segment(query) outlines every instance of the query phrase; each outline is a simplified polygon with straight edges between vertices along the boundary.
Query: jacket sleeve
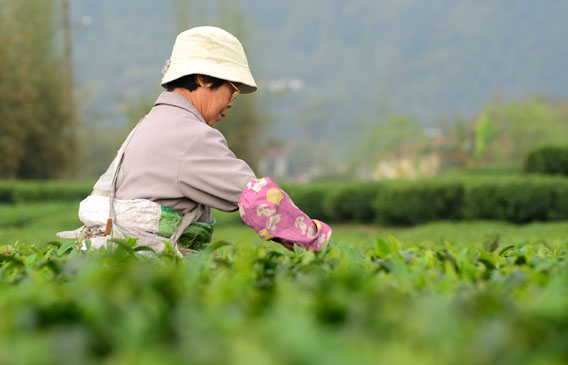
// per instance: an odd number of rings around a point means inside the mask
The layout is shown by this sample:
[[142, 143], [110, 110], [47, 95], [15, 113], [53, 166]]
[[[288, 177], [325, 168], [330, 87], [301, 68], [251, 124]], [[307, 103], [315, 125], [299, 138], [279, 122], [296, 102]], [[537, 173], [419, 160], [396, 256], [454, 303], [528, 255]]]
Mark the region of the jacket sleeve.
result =
[[296, 206], [285, 192], [267, 177], [260, 179], [253, 179], [245, 186], [239, 201], [239, 210], [242, 220], [257, 232], [263, 240], [273, 240], [282, 244], [289, 249], [293, 249], [294, 243], [317, 252], [330, 240], [332, 232], [328, 225], [320, 221], [310, 218]]
[[253, 171], [243, 160], [237, 159], [233, 152], [229, 149], [226, 141], [222, 134], [217, 130], [207, 126], [199, 129], [188, 143], [187, 147], [180, 161], [177, 174], [178, 184], [182, 194], [201, 204], [224, 211], [235, 211], [238, 207], [238, 201], [242, 192], [248, 181], [255, 178]]

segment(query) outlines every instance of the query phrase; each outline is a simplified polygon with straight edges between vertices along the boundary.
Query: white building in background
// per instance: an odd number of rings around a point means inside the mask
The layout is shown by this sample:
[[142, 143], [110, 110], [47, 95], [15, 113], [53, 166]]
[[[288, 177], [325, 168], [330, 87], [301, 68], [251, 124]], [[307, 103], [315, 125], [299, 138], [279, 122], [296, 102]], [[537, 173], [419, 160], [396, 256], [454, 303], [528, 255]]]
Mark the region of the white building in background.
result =
[[289, 177], [289, 167], [290, 163], [289, 152], [282, 149], [271, 148], [267, 150], [263, 155], [258, 164], [259, 176], [270, 176], [274, 178], [282, 178]]
[[281, 79], [271, 80], [264, 84], [264, 87], [268, 92], [275, 93], [287, 91], [294, 91], [292, 92], [298, 91], [304, 88], [305, 84], [303, 80], [298, 78], [290, 78], [286, 79], [285, 78]]
[[436, 175], [440, 172], [441, 164], [441, 157], [439, 153], [431, 153], [420, 156], [412, 157], [393, 157], [382, 161], [377, 164], [371, 175], [372, 180], [395, 179], [402, 178], [406, 178], [410, 179], [424, 177], [431, 177]]

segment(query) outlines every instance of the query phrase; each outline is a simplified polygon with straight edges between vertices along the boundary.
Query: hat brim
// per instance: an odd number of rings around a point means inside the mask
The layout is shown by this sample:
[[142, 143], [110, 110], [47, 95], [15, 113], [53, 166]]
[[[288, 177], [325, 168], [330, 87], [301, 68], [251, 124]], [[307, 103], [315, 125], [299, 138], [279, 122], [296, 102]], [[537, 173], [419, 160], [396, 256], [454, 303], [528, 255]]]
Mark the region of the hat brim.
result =
[[242, 94], [255, 92], [257, 88], [255, 81], [251, 74], [249, 69], [236, 64], [230, 65], [224, 64], [221, 66], [216, 64], [210, 60], [194, 59], [188, 59], [184, 60], [172, 61], [162, 79], [161, 84], [163, 86], [167, 83], [187, 75], [196, 74], [200, 74], [210, 76], [240, 84], [238, 87]]

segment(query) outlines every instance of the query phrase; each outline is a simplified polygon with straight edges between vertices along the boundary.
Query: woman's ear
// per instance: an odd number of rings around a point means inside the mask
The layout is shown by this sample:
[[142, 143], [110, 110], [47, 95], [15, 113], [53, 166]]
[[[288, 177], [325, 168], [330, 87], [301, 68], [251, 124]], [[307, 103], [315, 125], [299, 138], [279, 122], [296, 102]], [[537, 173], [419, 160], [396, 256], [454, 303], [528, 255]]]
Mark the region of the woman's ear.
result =
[[197, 75], [196, 78], [196, 82], [200, 87], [209, 88], [212, 86], [213, 82], [209, 81], [205, 81], [207, 80], [202, 76], [204, 75]]

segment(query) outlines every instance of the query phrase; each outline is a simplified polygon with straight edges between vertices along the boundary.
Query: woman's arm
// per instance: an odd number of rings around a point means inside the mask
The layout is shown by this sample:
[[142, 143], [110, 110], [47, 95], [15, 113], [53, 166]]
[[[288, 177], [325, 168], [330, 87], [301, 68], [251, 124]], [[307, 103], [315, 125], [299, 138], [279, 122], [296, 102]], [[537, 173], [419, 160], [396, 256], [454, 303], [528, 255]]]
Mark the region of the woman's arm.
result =
[[295, 205], [287, 194], [276, 184], [267, 177], [260, 179], [254, 179], [249, 182], [243, 191], [239, 201], [239, 210], [242, 220], [257, 232], [263, 240], [273, 240], [282, 244], [289, 249], [293, 249], [293, 245], [297, 244], [317, 252], [329, 241], [332, 231], [328, 225], [320, 221], [311, 219]]
[[242, 192], [248, 181], [254, 179], [255, 175], [245, 161], [238, 159], [228, 147], [225, 139], [219, 131], [203, 124], [195, 124], [194, 139], [188, 141], [188, 145], [181, 160], [177, 175], [179, 189], [183, 195], [200, 204], [224, 211], [236, 211], [237, 203]]

